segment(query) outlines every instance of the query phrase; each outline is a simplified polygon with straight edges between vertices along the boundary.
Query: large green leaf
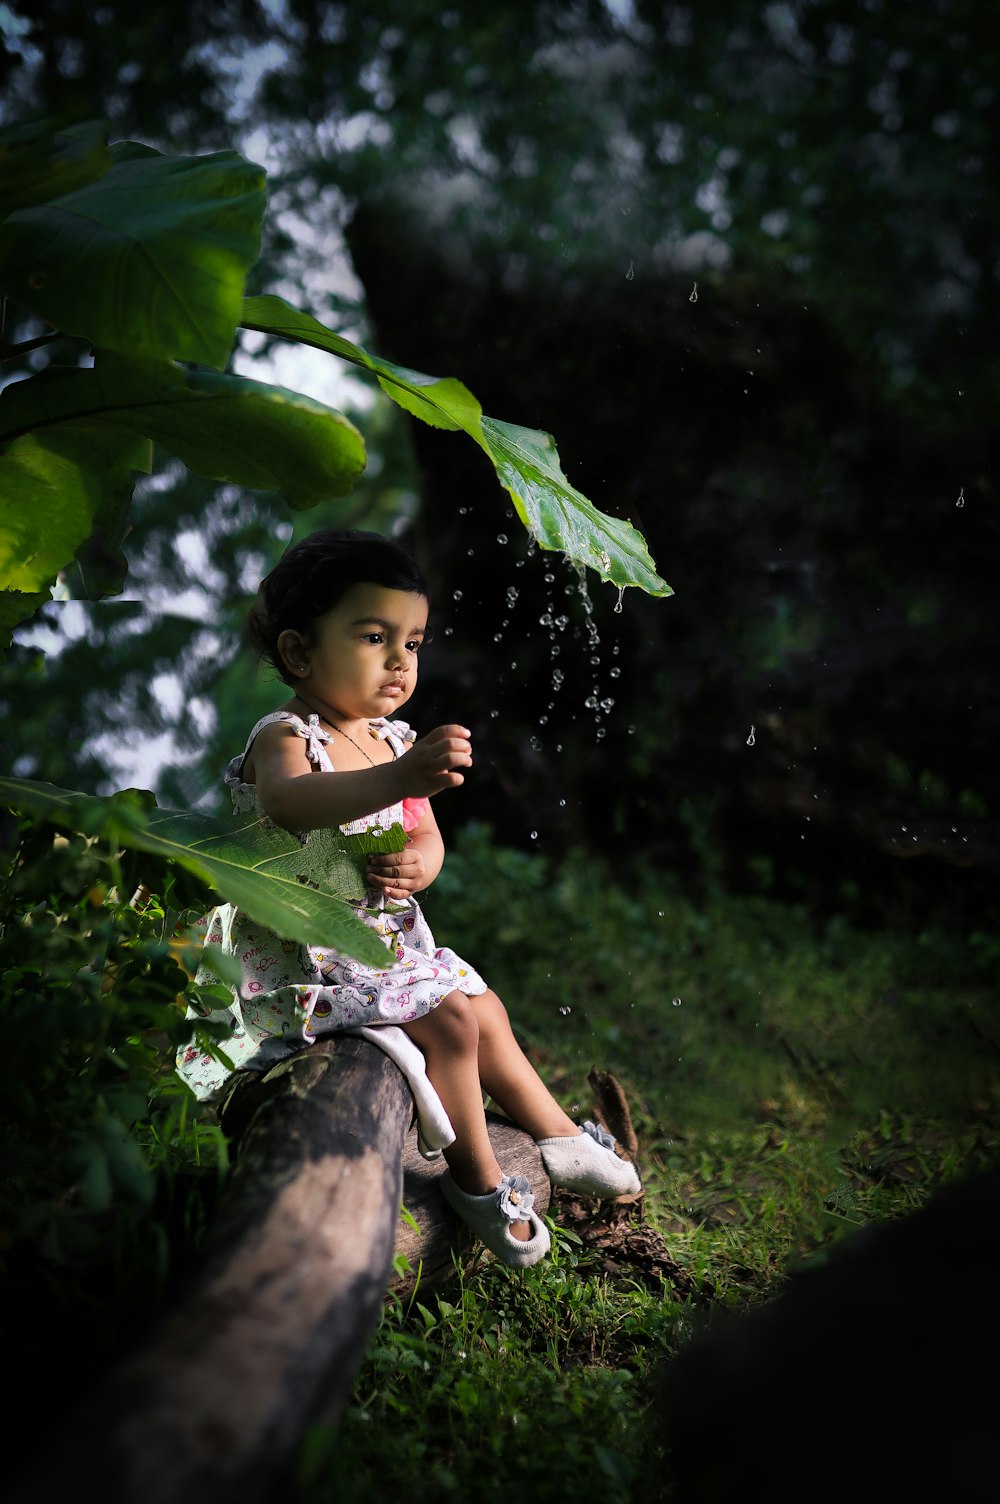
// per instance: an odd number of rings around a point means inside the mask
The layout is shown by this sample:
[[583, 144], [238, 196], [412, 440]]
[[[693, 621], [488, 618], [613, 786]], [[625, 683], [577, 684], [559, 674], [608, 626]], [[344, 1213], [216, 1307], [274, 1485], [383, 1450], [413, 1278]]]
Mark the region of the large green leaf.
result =
[[229, 151], [198, 157], [166, 157], [147, 148], [134, 153], [127, 142], [113, 153], [114, 163], [104, 175], [57, 198], [14, 211], [0, 227], [0, 289], [65, 333], [85, 337], [96, 345], [126, 353], [187, 360], [221, 369], [228, 359], [239, 319], [245, 276], [258, 257], [265, 201], [264, 170]]
[[273, 827], [265, 830], [259, 818], [246, 815], [226, 819], [149, 807], [150, 796], [132, 790], [107, 798], [90, 796], [42, 782], [0, 777], [1, 806], [116, 844], [171, 860], [197, 876], [219, 895], [283, 938], [303, 943], [325, 945], [375, 966], [386, 963], [386, 947], [356, 918], [347, 901], [360, 895], [363, 848], [400, 849], [405, 840], [401, 825], [390, 827], [379, 842], [342, 837], [339, 832], [314, 832], [305, 848], [292, 836]]
[[617, 586], [637, 585], [651, 595], [671, 595], [673, 590], [659, 577], [641, 534], [628, 522], [602, 513], [564, 477], [554, 441], [550, 434], [483, 417], [484, 444], [523, 521], [542, 548], [559, 550], [578, 563], [587, 565]]
[[364, 442], [354, 425], [341, 414], [301, 394], [232, 375], [186, 370], [167, 362], [123, 357], [102, 351], [93, 368], [51, 368], [0, 391], [0, 443], [48, 425], [73, 422], [112, 427], [148, 437], [200, 474], [254, 488], [282, 490], [292, 507], [303, 508], [351, 491], [366, 461]]
[[51, 598], [49, 591], [27, 593], [18, 591], [0, 589], [0, 650], [6, 649], [11, 644], [13, 628], [25, 621], [41, 606]]
[[97, 523], [110, 528], [123, 499], [131, 496], [134, 470], [149, 470], [149, 442], [123, 429], [74, 427], [56, 424], [35, 433], [25, 434], [11, 443], [0, 461], [0, 589], [26, 592], [25, 616], [37, 608], [36, 594], [52, 584], [59, 570], [70, 563]]
[[319, 348], [371, 371], [390, 396], [408, 411], [434, 426], [465, 431], [481, 442], [481, 409], [479, 403], [462, 383], [452, 378], [437, 378], [399, 366], [372, 355], [275, 295], [265, 295], [245, 299], [242, 320], [243, 327]]
[[485, 417], [476, 398], [458, 380], [436, 378], [394, 364], [366, 352], [275, 295], [245, 299], [243, 327], [320, 348], [373, 372], [388, 395], [409, 412], [434, 426], [467, 432], [491, 459], [501, 484], [508, 490], [522, 521], [542, 548], [559, 551], [620, 587], [637, 586], [652, 595], [670, 595], [673, 591], [657, 573], [642, 536], [630, 523], [605, 515], [569, 483], [563, 473], [553, 438], [544, 432], [522, 428]]
[[17, 210], [66, 194], [103, 175], [111, 167], [112, 158], [107, 145], [107, 127], [103, 122], [93, 121], [60, 128], [50, 121], [42, 119], [25, 122], [0, 131], [0, 220]]

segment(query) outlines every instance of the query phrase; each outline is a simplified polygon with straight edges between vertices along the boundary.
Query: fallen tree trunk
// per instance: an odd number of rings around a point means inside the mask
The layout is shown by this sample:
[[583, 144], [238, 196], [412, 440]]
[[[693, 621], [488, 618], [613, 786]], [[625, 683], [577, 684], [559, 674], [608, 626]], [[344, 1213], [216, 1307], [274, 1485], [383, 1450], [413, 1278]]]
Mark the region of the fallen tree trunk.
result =
[[[137, 1353], [127, 1358], [61, 1430], [59, 1451], [23, 1481], [14, 1501], [56, 1498], [90, 1484], [108, 1504], [245, 1504], [265, 1499], [291, 1467], [307, 1424], [339, 1419], [390, 1285], [402, 1292], [451, 1268], [452, 1250], [467, 1240], [435, 1185], [444, 1161], [427, 1163], [417, 1153], [410, 1089], [393, 1061], [363, 1038], [329, 1037], [263, 1073], [240, 1076], [223, 1110], [223, 1127], [239, 1143], [235, 1168], [193, 1282]], [[530, 1177], [539, 1210], [548, 1205], [548, 1185], [537, 1148], [527, 1135], [500, 1118], [490, 1118], [499, 1159]], [[405, 1256], [409, 1271], [392, 1277], [396, 1248]], [[421, 1228], [415, 1233], [399, 1215], [402, 1202]]]

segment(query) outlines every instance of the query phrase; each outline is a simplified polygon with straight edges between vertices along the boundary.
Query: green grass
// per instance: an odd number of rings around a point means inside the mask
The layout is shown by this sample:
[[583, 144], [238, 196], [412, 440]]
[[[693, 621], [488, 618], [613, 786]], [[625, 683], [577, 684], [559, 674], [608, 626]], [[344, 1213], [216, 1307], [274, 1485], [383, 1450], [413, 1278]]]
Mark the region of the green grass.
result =
[[[866, 1225], [907, 1216], [944, 1184], [999, 1161], [997, 942], [992, 936], [866, 931], [770, 898], [687, 892], [671, 876], [632, 858], [619, 871], [583, 852], [553, 868], [542, 857], [496, 848], [488, 830], [470, 827], [457, 841], [425, 907], [437, 937], [471, 960], [506, 1002], [518, 1034], [563, 1106], [582, 1117], [592, 1113], [591, 1067], [611, 1071], [625, 1088], [639, 1140], [647, 1222], [663, 1237], [676, 1271], [660, 1276], [635, 1258], [604, 1252], [553, 1201], [553, 1256], [527, 1272], [511, 1271], [484, 1256], [406, 1301], [391, 1296], [339, 1426], [312, 1426], [282, 1498], [297, 1504], [453, 1497], [488, 1504], [518, 1489], [546, 1501], [597, 1491], [605, 1501], [673, 1500], [662, 1426], [661, 1378], [673, 1354], [721, 1315], [748, 1312], [775, 1299], [795, 1271], [822, 1263], [841, 1240]], [[211, 1112], [195, 1105], [169, 1069], [169, 1043], [183, 1032], [184, 982], [168, 943], [178, 912], [157, 901], [140, 917], [119, 901], [135, 882], [116, 856], [79, 840], [52, 848], [51, 834], [32, 827], [1, 893], [7, 1051], [2, 1065], [5, 1240], [0, 1249], [14, 1308], [31, 1313], [30, 1341], [8, 1348], [21, 1378], [18, 1416], [44, 1415], [53, 1344], [69, 1391], [97, 1371], [158, 1307], [196, 1253], [229, 1162]], [[34, 1001], [44, 977], [45, 1011]]]
[[772, 1301], [795, 1271], [821, 1262], [841, 1239], [867, 1224], [906, 1216], [946, 1182], [997, 1163], [1000, 1140], [996, 943], [985, 937], [863, 932], [834, 916], [821, 926], [795, 905], [719, 894], [695, 902], [667, 876], [633, 865], [625, 882], [582, 853], [553, 872], [538, 858], [494, 848], [487, 830], [471, 829], [460, 839], [425, 907], [438, 937], [469, 957], [506, 1001], [519, 1035], [564, 1107], [585, 1116], [591, 1110], [590, 1067], [612, 1071], [626, 1090], [638, 1135], [649, 1222], [662, 1234], [684, 1280], [641, 1279], [625, 1264], [608, 1274], [601, 1255], [553, 1222], [553, 1259], [520, 1274], [485, 1259], [407, 1305], [390, 1300], [346, 1414], [336, 1429], [314, 1427], [304, 1447], [297, 1499], [369, 1500], [403, 1490], [409, 1499], [472, 1498], [486, 1504], [524, 1486], [534, 1498], [560, 1500], [596, 1489], [608, 1501], [672, 1499], [658, 1400], [658, 1380], [671, 1356], [721, 1311], [744, 1312]]

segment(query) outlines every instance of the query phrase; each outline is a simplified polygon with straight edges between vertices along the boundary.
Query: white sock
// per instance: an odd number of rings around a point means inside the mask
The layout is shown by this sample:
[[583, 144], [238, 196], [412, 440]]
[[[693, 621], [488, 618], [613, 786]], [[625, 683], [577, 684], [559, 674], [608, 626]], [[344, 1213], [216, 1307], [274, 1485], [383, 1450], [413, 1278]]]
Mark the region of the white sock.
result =
[[632, 1162], [619, 1158], [614, 1149], [615, 1141], [610, 1134], [588, 1120], [578, 1135], [555, 1137], [539, 1140], [538, 1145], [547, 1172], [552, 1183], [573, 1190], [607, 1199], [638, 1193], [642, 1186]]

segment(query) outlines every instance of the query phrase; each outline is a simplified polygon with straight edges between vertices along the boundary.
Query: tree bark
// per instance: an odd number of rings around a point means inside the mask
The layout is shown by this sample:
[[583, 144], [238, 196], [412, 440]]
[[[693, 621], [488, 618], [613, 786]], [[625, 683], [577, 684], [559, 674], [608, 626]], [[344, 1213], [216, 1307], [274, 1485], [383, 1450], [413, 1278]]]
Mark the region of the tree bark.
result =
[[[382, 1050], [362, 1039], [343, 1036], [325, 1039], [265, 1072], [240, 1075], [222, 1109], [223, 1127], [238, 1143], [237, 1161], [194, 1280], [139, 1350], [124, 1360], [66, 1424], [50, 1459], [15, 1486], [12, 1504], [94, 1490], [109, 1504], [247, 1504], [265, 1499], [294, 1465], [296, 1449], [308, 1423], [338, 1421], [389, 1289], [402, 1296], [452, 1269], [452, 1250], [469, 1242], [464, 1229], [435, 1187], [445, 1163], [422, 1160], [410, 1124], [414, 1105], [404, 1076]], [[490, 1115], [490, 1129], [502, 1166], [529, 1176], [539, 1211], [547, 1207], [549, 1188], [536, 1145], [510, 1122]], [[417, 1234], [399, 1214], [403, 1203], [421, 1228]], [[392, 1272], [396, 1250], [407, 1258], [401, 1274]]]

